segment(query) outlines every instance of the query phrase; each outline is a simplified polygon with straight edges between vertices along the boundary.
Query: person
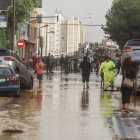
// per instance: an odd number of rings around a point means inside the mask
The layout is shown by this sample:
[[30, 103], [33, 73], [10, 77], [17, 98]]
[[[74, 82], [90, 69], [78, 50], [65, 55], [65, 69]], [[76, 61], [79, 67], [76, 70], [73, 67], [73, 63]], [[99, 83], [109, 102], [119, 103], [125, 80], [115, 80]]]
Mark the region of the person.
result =
[[[128, 57], [126, 58], [125, 58], [124, 62], [123, 62], [121, 67], [122, 69], [123, 78], [122, 82], [123, 84], [124, 79], [127, 78], [132, 80], [136, 79], [138, 71], [138, 69], [139, 69], [137, 65], [132, 63], [131, 60], [131, 59], [132, 58]], [[126, 86], [122, 84], [121, 86], [122, 102], [122, 112], [130, 113], [129, 112], [129, 110], [130, 98], [133, 92], [134, 87], [130, 88], [131, 87], [126, 87]]]
[[78, 63], [78, 59], [77, 57], [74, 61], [74, 72], [77, 73], [78, 71], [77, 65]]
[[50, 58], [50, 73], [54, 73], [53, 70], [54, 66], [54, 62], [55, 60], [53, 55], [51, 55]]
[[99, 58], [95, 58], [94, 61], [95, 69], [96, 75], [98, 75], [99, 69], [99, 65], [100, 63]]
[[[100, 73], [101, 80], [100, 87], [102, 89], [104, 89], [104, 75], [103, 70], [100, 66], [100, 71], [99, 69]], [[100, 65], [102, 65], [103, 66], [105, 62], [105, 60], [101, 60]]]
[[69, 72], [69, 59], [67, 55], [66, 55], [64, 59], [64, 64], [65, 74], [68, 74]]
[[113, 90], [114, 74], [115, 76], [114, 71], [115, 65], [113, 61], [112, 62], [108, 56], [107, 57], [106, 55], [105, 60], [102, 64], [101, 62], [100, 70], [100, 74], [102, 71], [103, 75], [104, 87], [105, 92], [110, 85], [111, 85], [111, 89]]
[[46, 72], [47, 74], [51, 72], [51, 65], [50, 58], [51, 54], [49, 53], [45, 60], [46, 68]]
[[41, 88], [42, 84], [43, 75], [44, 71], [44, 67], [45, 65], [41, 59], [42, 58], [38, 58], [38, 60], [36, 64], [36, 70], [37, 78], [39, 82], [39, 88]]
[[38, 60], [38, 53], [36, 52], [32, 57], [33, 67], [34, 73], [36, 73], [36, 69], [34, 68], [36, 68], [36, 64]]
[[121, 63], [121, 56], [120, 55], [116, 55], [116, 56], [113, 60], [116, 66], [117, 72], [118, 75], [120, 73]]
[[61, 54], [60, 61], [61, 75], [64, 67], [64, 58], [63, 54]]
[[[79, 67], [81, 68], [82, 72], [82, 77], [83, 87], [85, 90], [85, 86], [88, 88], [89, 88], [89, 82], [90, 72], [92, 67], [91, 64], [88, 60], [87, 56], [84, 56], [83, 61], [81, 62]], [[86, 85], [85, 85], [85, 84], [86, 84]]]
[[84, 112], [84, 110], [87, 111], [88, 110], [89, 104], [89, 93], [87, 89], [86, 91], [84, 90], [82, 91], [81, 102], [81, 107]]
[[69, 66], [70, 64], [70, 72], [74, 72], [74, 59], [70, 59]]

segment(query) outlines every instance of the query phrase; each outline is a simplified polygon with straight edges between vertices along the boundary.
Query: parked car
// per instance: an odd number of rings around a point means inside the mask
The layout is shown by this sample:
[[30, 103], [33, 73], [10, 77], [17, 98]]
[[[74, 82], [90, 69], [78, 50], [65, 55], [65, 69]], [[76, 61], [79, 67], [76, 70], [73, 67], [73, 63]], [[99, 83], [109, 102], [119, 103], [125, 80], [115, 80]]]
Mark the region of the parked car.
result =
[[0, 63], [0, 96], [3, 97], [10, 97], [8, 96], [12, 97], [16, 97], [18, 96], [19, 98], [20, 94], [20, 86], [19, 75], [17, 75], [11, 67], [12, 66], [5, 65], [1, 65]]
[[33, 83], [34, 83], [33, 79], [33, 75], [32, 74], [27, 68], [22, 60], [16, 53], [10, 50], [2, 49], [4, 50], [0, 50], [0, 62], [1, 64], [10, 65], [13, 69], [15, 72], [15, 73], [19, 74], [20, 83], [20, 87], [24, 89], [32, 89], [33, 87]]
[[128, 40], [123, 48], [122, 52], [121, 63], [123, 63], [124, 59], [128, 57], [132, 57], [131, 58], [132, 63], [135, 63], [140, 64], [140, 39], [131, 39], [133, 40]]

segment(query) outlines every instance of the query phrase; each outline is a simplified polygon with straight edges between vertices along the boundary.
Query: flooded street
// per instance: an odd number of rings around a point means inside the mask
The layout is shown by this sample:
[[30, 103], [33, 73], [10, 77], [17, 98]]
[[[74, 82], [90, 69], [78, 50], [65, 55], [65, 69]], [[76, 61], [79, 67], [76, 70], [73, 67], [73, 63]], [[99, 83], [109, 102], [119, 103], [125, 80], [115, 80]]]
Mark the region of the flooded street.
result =
[[[4, 99], [6, 103], [1, 105], [0, 110], [0, 140], [94, 140], [112, 140], [113, 134], [112, 121], [112, 117], [120, 108], [120, 93], [115, 91], [116, 92], [106, 91], [101, 93], [100, 86], [100, 77], [96, 77], [95, 73], [91, 73], [89, 89], [83, 90], [81, 79], [81, 75], [78, 73], [70, 74], [68, 75], [60, 74], [60, 72], [55, 72], [54, 74], [44, 75], [44, 79], [43, 84], [42, 91], [37, 88], [38, 83], [35, 77], [35, 83], [34, 92], [30, 91], [24, 91], [20, 98], [10, 99]], [[18, 130], [17, 133], [6, 132], [9, 130]]]

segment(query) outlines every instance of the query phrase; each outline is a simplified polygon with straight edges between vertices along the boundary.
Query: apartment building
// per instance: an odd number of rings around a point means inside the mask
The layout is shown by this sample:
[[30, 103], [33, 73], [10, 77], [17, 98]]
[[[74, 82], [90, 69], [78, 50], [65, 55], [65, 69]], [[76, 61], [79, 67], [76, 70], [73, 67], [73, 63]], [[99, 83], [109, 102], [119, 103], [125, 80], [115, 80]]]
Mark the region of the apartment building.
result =
[[[47, 33], [48, 31], [47, 38], [47, 52], [57, 56], [57, 55], [64, 54], [73, 55], [75, 51], [79, 50], [78, 49], [79, 43], [83, 43], [85, 40], [85, 30], [84, 26], [82, 26], [78, 19], [75, 18], [65, 19], [64, 18], [61, 14], [57, 14], [54, 16], [59, 18], [50, 19], [47, 21], [48, 25], [48, 28]], [[51, 33], [51, 31], [54, 31], [54, 34]]]
[[78, 50], [78, 46], [80, 42], [80, 25], [79, 20], [75, 19], [71, 18], [73, 19], [68, 19], [67, 22], [67, 37], [66, 35], [67, 39], [67, 47], [66, 45], [67, 49], [67, 54], [72, 54], [76, 51]]
[[61, 40], [60, 42], [61, 34], [61, 21], [63, 20], [63, 16], [61, 14], [57, 13], [56, 15], [51, 18], [49, 18], [46, 20], [48, 27], [47, 25], [48, 29], [47, 27], [46, 37], [47, 49], [47, 53], [51, 53], [53, 55], [60, 55], [61, 52], [60, 49]]

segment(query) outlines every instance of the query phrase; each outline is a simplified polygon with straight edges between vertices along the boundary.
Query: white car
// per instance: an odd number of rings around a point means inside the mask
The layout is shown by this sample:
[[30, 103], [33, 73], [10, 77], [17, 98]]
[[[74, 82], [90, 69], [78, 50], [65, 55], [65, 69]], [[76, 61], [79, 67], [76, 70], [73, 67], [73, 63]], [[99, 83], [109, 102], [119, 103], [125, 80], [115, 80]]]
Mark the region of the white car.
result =
[[133, 40], [128, 40], [122, 50], [122, 55], [121, 60], [123, 64], [124, 59], [128, 57], [132, 57], [131, 58], [132, 63], [140, 64], [140, 39], [131, 39]]

